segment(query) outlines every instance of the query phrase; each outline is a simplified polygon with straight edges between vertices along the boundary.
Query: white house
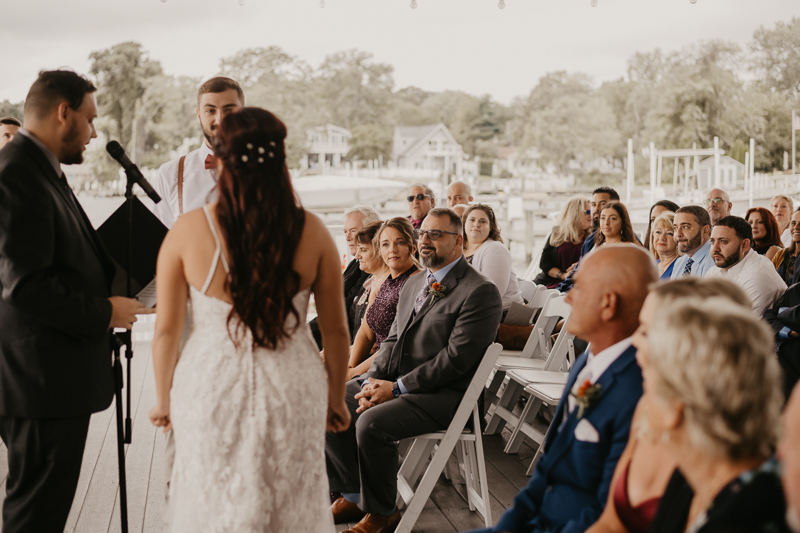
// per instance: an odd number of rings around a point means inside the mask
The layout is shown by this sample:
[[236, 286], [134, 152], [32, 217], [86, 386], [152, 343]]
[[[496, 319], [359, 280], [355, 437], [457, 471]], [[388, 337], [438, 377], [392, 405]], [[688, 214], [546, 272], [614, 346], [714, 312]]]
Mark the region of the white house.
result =
[[[720, 177], [721, 186], [726, 189], [733, 189], [737, 187], [737, 182], [743, 182], [744, 178], [744, 164], [728, 156], [723, 155], [719, 157]], [[702, 160], [699, 165], [699, 183], [703, 185], [713, 186], [714, 182], [714, 156]]]
[[504, 170], [515, 176], [522, 177], [529, 177], [541, 171], [537, 162], [541, 157], [540, 153], [534, 148], [529, 148], [523, 151], [514, 146], [501, 146], [497, 148], [497, 157], [493, 164], [492, 176], [500, 175]]
[[398, 169], [418, 169], [446, 171], [460, 176], [463, 170], [462, 165], [464, 158], [462, 147], [458, 144], [444, 124], [439, 124], [420, 126], [396, 126], [394, 133], [392, 158]]
[[349, 153], [349, 141], [351, 134], [350, 130], [331, 124], [307, 129], [308, 149], [306, 155], [301, 162], [301, 168], [311, 169], [322, 167], [322, 163], [326, 162], [329, 167], [337, 168], [341, 166], [342, 159]]

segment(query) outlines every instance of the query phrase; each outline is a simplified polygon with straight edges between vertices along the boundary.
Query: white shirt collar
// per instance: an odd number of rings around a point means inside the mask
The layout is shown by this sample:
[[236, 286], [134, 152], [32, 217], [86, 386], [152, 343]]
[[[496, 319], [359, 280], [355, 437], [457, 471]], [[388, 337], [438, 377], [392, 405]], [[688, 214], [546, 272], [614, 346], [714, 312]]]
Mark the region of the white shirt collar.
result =
[[748, 250], [744, 257], [741, 258], [739, 262], [730, 267], [726, 268], [720, 268], [721, 272], [729, 276], [737, 276], [744, 270], [746, 266], [750, 261], [752, 255], [759, 255], [754, 250]]
[[632, 344], [632, 338], [629, 337], [609, 347], [595, 355], [590, 350], [587, 358], [586, 367], [590, 368], [591, 372], [591, 376], [590, 380], [592, 384], [596, 383], [599, 378]]

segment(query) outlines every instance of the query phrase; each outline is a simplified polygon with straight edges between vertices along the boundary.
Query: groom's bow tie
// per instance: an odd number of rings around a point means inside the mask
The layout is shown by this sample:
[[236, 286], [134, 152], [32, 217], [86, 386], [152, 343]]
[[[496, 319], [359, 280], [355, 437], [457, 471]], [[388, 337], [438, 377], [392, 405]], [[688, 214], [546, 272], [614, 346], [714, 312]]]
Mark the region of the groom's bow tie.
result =
[[216, 160], [215, 156], [211, 155], [208, 155], [205, 160], [205, 169], [207, 170], [211, 169], [212, 170], [216, 169]]

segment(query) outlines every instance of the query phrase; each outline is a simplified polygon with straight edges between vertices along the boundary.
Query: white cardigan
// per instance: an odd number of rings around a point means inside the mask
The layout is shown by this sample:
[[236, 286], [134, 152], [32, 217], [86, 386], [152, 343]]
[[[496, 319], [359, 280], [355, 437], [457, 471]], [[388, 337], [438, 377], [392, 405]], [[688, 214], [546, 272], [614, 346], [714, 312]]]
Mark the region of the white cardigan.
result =
[[509, 309], [511, 302], [524, 303], [519, 287], [517, 277], [512, 268], [511, 254], [504, 244], [488, 238], [478, 249], [473, 256], [472, 266], [488, 278], [497, 286], [502, 298], [503, 310]]

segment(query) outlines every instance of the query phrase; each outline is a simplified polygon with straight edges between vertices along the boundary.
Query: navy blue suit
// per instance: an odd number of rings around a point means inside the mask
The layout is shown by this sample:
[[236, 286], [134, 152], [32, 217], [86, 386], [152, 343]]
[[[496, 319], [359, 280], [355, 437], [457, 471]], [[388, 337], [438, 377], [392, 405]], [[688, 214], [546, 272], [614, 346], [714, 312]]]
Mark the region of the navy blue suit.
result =
[[[496, 526], [482, 532], [541, 533], [582, 533], [598, 520], [607, 501], [611, 480], [619, 458], [627, 444], [633, 413], [643, 392], [641, 371], [635, 359], [635, 348], [630, 347], [601, 375], [597, 382], [601, 387], [601, 397], [583, 413], [583, 418], [595, 428], [598, 434], [598, 442], [579, 441], [574, 434], [578, 422], [576, 407], [558, 431], [549, 433], [544, 450], [527, 487], [516, 496], [512, 508], [506, 511]], [[559, 404], [553, 423], [558, 424], [563, 420], [568, 394], [588, 358], [585, 353], [579, 357], [570, 373], [563, 398]]]

